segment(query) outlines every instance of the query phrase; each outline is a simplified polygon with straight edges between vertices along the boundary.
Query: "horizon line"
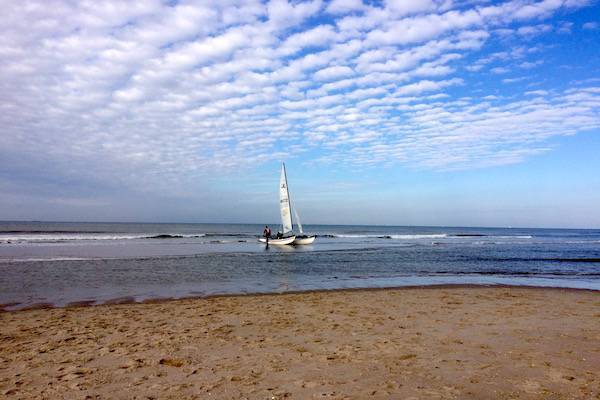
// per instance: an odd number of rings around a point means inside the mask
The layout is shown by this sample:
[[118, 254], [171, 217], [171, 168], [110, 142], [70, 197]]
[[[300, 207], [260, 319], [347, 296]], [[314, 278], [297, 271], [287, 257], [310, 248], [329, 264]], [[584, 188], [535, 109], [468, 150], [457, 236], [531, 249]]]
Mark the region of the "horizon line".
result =
[[[508, 226], [478, 226], [456, 225], [413, 225], [385, 224], [321, 224], [303, 223], [302, 226], [353, 226], [376, 227], [391, 227], [414, 228], [457, 228], [480, 229], [534, 229], [557, 230], [600, 230], [600, 227], [595, 228], [589, 227], [584, 228], [580, 227], [575, 228], [555, 227]], [[78, 221], [39, 220], [6, 220], [0, 219], [0, 223], [73, 223], [106, 224], [161, 224], [165, 225], [169, 224], [194, 225], [202, 225], [200, 224], [212, 225], [282, 225], [279, 223], [264, 223], [232, 222], [160, 222], [138, 221], [86, 221], [82, 220]]]

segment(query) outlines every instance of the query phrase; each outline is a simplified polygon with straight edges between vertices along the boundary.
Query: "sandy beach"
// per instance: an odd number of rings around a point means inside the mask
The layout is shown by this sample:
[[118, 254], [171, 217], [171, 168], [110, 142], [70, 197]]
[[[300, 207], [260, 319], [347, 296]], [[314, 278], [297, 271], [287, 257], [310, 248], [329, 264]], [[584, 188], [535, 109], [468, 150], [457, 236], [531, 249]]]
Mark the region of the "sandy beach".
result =
[[503, 399], [600, 399], [600, 293], [592, 291], [509, 287], [440, 287], [299, 293], [291, 294], [221, 297], [144, 303], [29, 310], [1, 313], [0, 358], [0, 394], [6, 398], [246, 398], [257, 399], [304, 398]]

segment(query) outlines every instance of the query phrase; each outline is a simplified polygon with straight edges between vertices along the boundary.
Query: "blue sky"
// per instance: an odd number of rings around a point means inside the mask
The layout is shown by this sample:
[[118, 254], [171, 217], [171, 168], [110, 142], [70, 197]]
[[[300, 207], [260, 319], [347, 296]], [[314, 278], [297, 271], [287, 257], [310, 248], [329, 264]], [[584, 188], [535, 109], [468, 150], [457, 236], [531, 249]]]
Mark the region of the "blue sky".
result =
[[589, 0], [557, 0], [459, 1], [455, 0], [335, 1], [162, 1], [124, 2], [107, 0], [96, 2], [8, 2], [0, 18], [0, 219], [177, 222], [277, 222], [279, 164], [286, 161], [292, 198], [306, 223], [483, 226], [600, 227], [600, 4]]

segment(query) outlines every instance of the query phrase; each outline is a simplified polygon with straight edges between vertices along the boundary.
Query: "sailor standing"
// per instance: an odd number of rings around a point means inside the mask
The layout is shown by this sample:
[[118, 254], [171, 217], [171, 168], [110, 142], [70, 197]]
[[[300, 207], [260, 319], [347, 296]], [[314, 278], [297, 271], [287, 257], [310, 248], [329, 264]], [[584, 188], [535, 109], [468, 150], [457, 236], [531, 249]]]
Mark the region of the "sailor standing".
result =
[[271, 235], [271, 229], [267, 226], [265, 226], [265, 228], [263, 232], [263, 235], [266, 239], [266, 243], [268, 247], [268, 242]]

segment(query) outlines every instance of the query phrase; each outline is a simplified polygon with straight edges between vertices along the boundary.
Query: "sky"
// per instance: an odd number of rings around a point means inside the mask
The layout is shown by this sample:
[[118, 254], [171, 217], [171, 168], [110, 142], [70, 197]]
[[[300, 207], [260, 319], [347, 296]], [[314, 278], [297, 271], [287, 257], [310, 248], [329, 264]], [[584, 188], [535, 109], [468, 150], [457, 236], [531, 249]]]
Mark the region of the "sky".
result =
[[277, 223], [280, 162], [286, 163], [292, 202], [306, 224], [377, 224], [396, 225], [600, 228], [600, 3], [592, 0], [469, 0], [199, 1], [23, 1], [1, 1], [0, 26], [0, 220]]

